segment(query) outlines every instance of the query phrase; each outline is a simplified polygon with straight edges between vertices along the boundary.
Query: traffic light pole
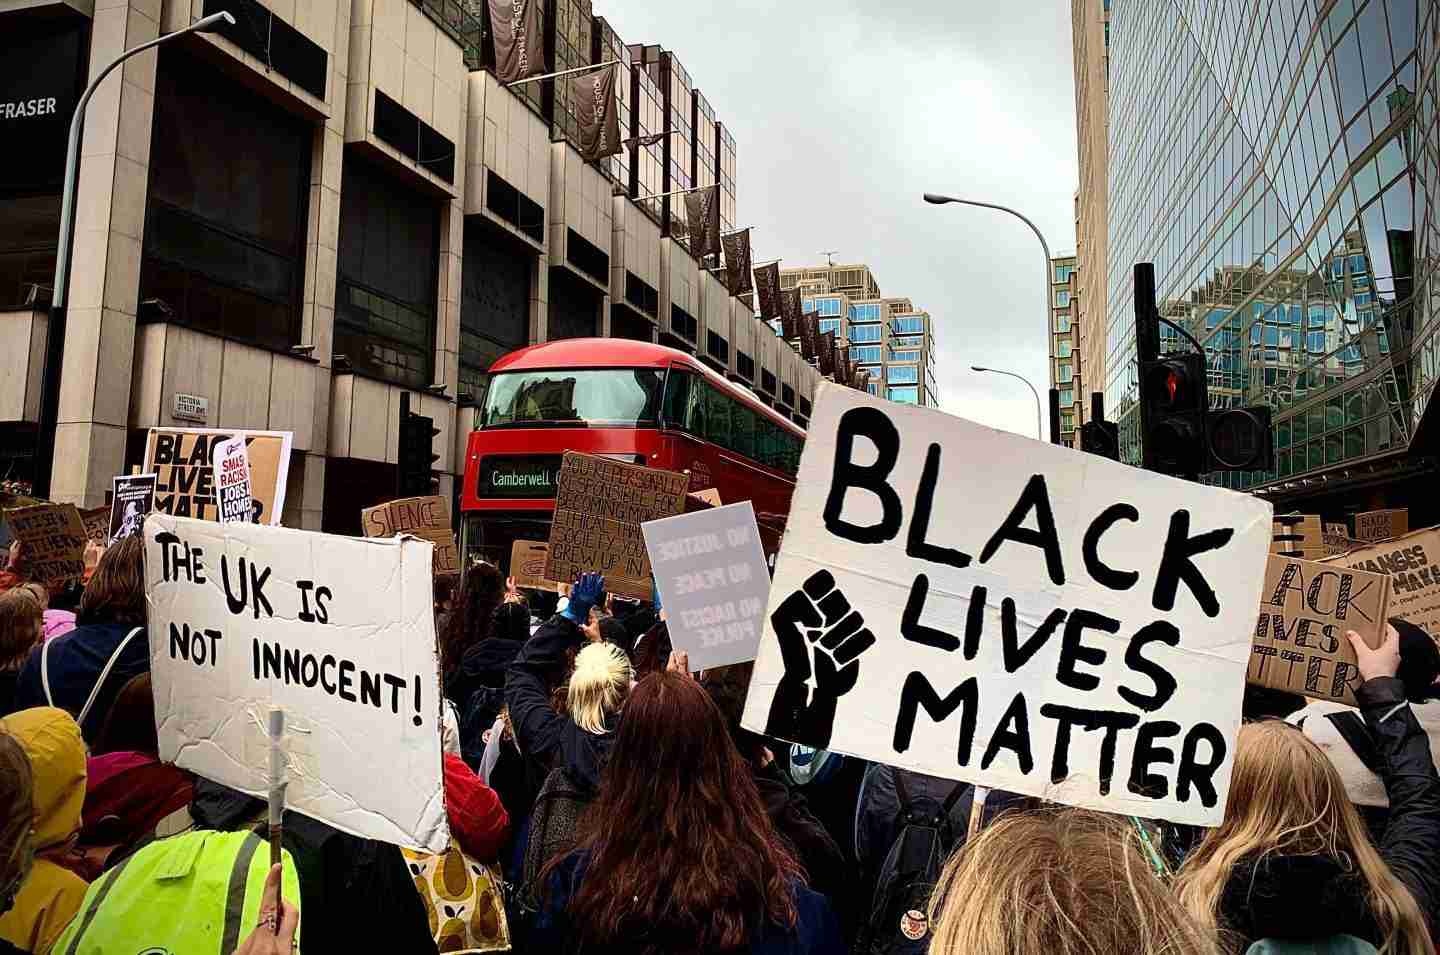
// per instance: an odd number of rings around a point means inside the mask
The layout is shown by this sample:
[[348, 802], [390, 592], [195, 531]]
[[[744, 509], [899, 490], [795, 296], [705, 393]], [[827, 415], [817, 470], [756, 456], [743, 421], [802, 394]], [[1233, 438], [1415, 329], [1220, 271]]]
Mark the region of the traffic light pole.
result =
[[410, 413], [410, 395], [408, 391], [402, 390], [400, 395], [399, 418], [400, 426], [397, 432], [397, 448], [396, 481], [395, 498], [405, 498], [407, 489], [406, 470], [404, 466], [406, 428]]

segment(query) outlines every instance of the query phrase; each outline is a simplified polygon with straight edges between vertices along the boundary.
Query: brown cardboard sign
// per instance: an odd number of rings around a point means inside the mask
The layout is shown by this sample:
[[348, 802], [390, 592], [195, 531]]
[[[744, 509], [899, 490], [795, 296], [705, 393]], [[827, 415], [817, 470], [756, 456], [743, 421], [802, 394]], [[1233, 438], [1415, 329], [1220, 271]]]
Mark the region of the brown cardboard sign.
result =
[[23, 548], [22, 575], [45, 585], [53, 591], [62, 587], [69, 581], [82, 579], [84, 572], [84, 552], [87, 540], [87, 531], [80, 512], [74, 504], [46, 504], [6, 510], [4, 516]]
[[154, 510], [171, 515], [219, 521], [213, 476], [212, 449], [218, 443], [236, 435], [246, 438], [253, 512], [250, 522], [278, 526], [283, 509], [293, 436], [291, 432], [210, 429], [153, 428], [148, 432], [142, 473], [156, 473]]
[[710, 487], [702, 490], [689, 492], [689, 496], [695, 498], [711, 507], [718, 507], [722, 506], [722, 501], [717, 488]]
[[1318, 560], [1328, 555], [1324, 541], [1324, 530], [1322, 520], [1318, 515], [1289, 514], [1274, 516], [1271, 553], [1309, 560]]
[[1403, 535], [1409, 532], [1407, 508], [1368, 511], [1356, 514], [1354, 518], [1354, 539], [1365, 542], [1389, 540]]
[[560, 588], [558, 583], [545, 578], [544, 574], [549, 552], [549, 543], [523, 540], [515, 540], [512, 546], [509, 575], [513, 578], [517, 587], [522, 588], [558, 592]]
[[1347, 525], [1343, 523], [1325, 523], [1323, 534], [1323, 543], [1326, 557], [1337, 556], [1363, 545], [1363, 542], [1350, 538]]
[[1394, 540], [1361, 546], [1329, 561], [1350, 568], [1388, 575], [1392, 583], [1388, 614], [1405, 620], [1423, 629], [1434, 639], [1440, 639], [1440, 527], [1415, 531]]
[[111, 507], [107, 504], [98, 507], [79, 511], [88, 539], [104, 544], [108, 542]]
[[689, 477], [682, 473], [628, 464], [597, 456], [567, 450], [562, 461], [544, 578], [564, 582], [583, 572], [598, 571], [605, 575], [607, 591], [647, 601], [652, 597], [651, 567], [639, 524], [683, 512]]
[[363, 535], [373, 538], [386, 538], [407, 534], [429, 541], [434, 545], [433, 560], [433, 572], [437, 575], [459, 574], [460, 570], [459, 552], [451, 526], [447, 502], [442, 496], [422, 496], [395, 500], [361, 511]]
[[1383, 575], [1281, 556], [1272, 556], [1268, 562], [1247, 675], [1247, 683], [1293, 692], [1314, 698], [1355, 705], [1354, 689], [1361, 681], [1354, 652], [1345, 631], [1354, 630], [1373, 648], [1383, 642], [1391, 582]]

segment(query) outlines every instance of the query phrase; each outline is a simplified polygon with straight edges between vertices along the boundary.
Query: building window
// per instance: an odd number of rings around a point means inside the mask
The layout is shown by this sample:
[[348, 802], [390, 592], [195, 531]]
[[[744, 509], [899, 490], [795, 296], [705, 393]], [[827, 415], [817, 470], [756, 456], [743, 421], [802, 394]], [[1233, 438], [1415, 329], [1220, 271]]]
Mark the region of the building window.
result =
[[875, 343], [882, 341], [882, 326], [878, 324], [864, 325], [850, 325], [847, 336], [851, 343]]
[[1060, 384], [1067, 384], [1073, 381], [1073, 367], [1071, 362], [1059, 362], [1056, 369], [1056, 381]]
[[1054, 268], [1054, 284], [1064, 284], [1069, 282], [1071, 276], [1075, 270], [1075, 266], [1071, 265], [1056, 265]]
[[892, 352], [891, 360], [903, 362], [905, 361], [914, 362], [920, 361], [921, 357], [921, 352], [917, 350], [897, 350]]
[[1054, 332], [1059, 333], [1069, 333], [1071, 326], [1070, 317], [1068, 313], [1056, 313], [1054, 317]]
[[169, 48], [163, 51], [156, 77], [149, 189], [139, 296], [140, 321], [168, 321], [280, 351], [298, 343], [313, 128], [236, 85], [222, 80], [212, 67]]
[[1067, 358], [1071, 357], [1072, 351], [1072, 343], [1068, 340], [1058, 340], [1055, 346], [1055, 358]]
[[1071, 298], [1071, 294], [1069, 290], [1060, 289], [1055, 292], [1055, 307], [1060, 308], [1067, 308], [1070, 304]]
[[870, 395], [878, 396], [879, 390], [879, 384], [873, 381], [867, 382], [867, 390]]
[[829, 319], [820, 319], [818, 322], [818, 329], [821, 334], [828, 332], [839, 332], [841, 321], [837, 318], [831, 318]]
[[1059, 396], [1059, 403], [1062, 407], [1074, 404], [1074, 392], [1073, 388], [1060, 389]]
[[892, 365], [887, 368], [887, 382], [892, 383], [918, 383], [918, 367], [911, 365]]
[[863, 303], [849, 306], [849, 317], [851, 321], [879, 321], [881, 317], [881, 305], [877, 303]]
[[1062, 433], [1074, 432], [1075, 428], [1074, 411], [1062, 410], [1060, 414]]
[[893, 337], [890, 342], [891, 348], [921, 348], [924, 344], [924, 336], [906, 336], [904, 337]]
[[878, 345], [866, 345], [864, 346], [851, 346], [849, 353], [851, 363], [877, 363], [882, 361], [882, 348]]
[[477, 399], [483, 394], [488, 367], [504, 353], [526, 346], [529, 336], [529, 300], [534, 252], [524, 243], [478, 217], [468, 217], [464, 235], [464, 260], [467, 266], [462, 272], [459, 389], [461, 394]]
[[346, 159], [344, 173], [346, 189], [342, 190], [335, 312], [334, 351], [354, 371], [407, 387], [424, 388], [432, 382], [440, 213], [438, 201], [407, 190], [361, 160]]
[[918, 404], [919, 396], [917, 387], [892, 387], [888, 388], [888, 397], [891, 401], [903, 403]]
[[912, 315], [895, 318], [891, 321], [891, 331], [899, 334], [907, 334], [923, 333], [925, 329], [925, 320], [923, 315]]

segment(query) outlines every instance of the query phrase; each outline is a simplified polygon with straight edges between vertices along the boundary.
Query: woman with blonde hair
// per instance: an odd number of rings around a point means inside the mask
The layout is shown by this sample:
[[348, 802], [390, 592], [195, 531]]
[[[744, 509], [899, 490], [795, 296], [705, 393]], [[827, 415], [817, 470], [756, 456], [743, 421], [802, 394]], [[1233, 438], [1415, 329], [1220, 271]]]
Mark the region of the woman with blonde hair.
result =
[[1378, 848], [1372, 844], [1360, 815], [1347, 797], [1343, 780], [1328, 757], [1298, 729], [1278, 720], [1248, 724], [1239, 733], [1225, 820], [1205, 837], [1181, 870], [1175, 886], [1180, 901], [1197, 922], [1218, 933], [1225, 950], [1239, 953], [1261, 938], [1303, 943], [1348, 936], [1374, 944], [1383, 955], [1430, 955], [1433, 951], [1429, 918], [1440, 893], [1440, 787], [1427, 738], [1406, 701], [1403, 683], [1394, 677], [1399, 665], [1398, 638], [1391, 627], [1381, 648], [1372, 651], [1351, 631], [1363, 682], [1356, 691], [1358, 706], [1375, 742], [1391, 812]]
[[[1192, 921], [1150, 865], [1133, 823], [1121, 817], [1074, 809], [1007, 813], [949, 858], [931, 899], [927, 916], [933, 931], [931, 955], [1218, 955], [1213, 938]], [[924, 931], [923, 921], [913, 931]]]

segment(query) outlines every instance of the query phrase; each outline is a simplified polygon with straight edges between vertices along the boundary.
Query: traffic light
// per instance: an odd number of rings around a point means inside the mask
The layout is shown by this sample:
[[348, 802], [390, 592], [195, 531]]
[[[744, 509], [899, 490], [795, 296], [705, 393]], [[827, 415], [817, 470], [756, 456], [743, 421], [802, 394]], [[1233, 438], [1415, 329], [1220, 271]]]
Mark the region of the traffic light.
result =
[[1140, 363], [1142, 444], [1145, 468], [1179, 476], [1196, 477], [1208, 468], [1206, 422], [1207, 398], [1204, 355], [1199, 353], [1169, 353]]
[[440, 433], [430, 417], [412, 413], [405, 406], [401, 412], [398, 447], [397, 476], [397, 493], [399, 497], [429, 496], [435, 492], [432, 480], [432, 469], [439, 456], [433, 452], [433, 438]]
[[1119, 446], [1118, 423], [1100, 420], [1093, 420], [1082, 423], [1080, 431], [1081, 450], [1117, 461], [1119, 460]]
[[1274, 453], [1271, 408], [1264, 406], [1252, 406], [1211, 412], [1206, 419], [1207, 441], [1210, 453], [1209, 470], [1266, 471], [1274, 468]]

